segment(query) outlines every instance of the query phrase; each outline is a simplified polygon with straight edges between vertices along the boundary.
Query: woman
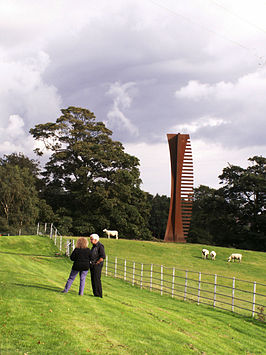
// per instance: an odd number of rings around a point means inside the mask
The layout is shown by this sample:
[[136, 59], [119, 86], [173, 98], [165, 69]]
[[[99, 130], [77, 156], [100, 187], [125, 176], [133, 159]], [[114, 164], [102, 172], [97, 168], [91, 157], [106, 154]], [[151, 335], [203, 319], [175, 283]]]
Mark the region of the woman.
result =
[[90, 267], [90, 250], [88, 247], [88, 242], [87, 238], [83, 237], [79, 237], [77, 241], [76, 247], [72, 253], [70, 257], [71, 260], [74, 261], [70, 274], [64, 289], [61, 293], [67, 293], [69, 290], [78, 273], [79, 273], [80, 277], [79, 295], [83, 295], [84, 291], [86, 277], [89, 269]]

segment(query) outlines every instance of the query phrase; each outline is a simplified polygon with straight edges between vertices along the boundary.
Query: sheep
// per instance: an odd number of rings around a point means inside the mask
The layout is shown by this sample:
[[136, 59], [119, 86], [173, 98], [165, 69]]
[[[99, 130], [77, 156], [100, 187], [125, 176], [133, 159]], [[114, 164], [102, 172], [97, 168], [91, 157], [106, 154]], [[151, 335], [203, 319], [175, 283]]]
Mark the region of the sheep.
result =
[[233, 259], [233, 263], [235, 260], [238, 260], [240, 263], [242, 259], [242, 254], [237, 254], [237, 253], [235, 254], [231, 254], [228, 259], [228, 262], [231, 262]]
[[210, 251], [206, 249], [202, 249], [202, 258], [204, 259], [208, 258], [209, 252]]
[[104, 232], [106, 233], [108, 238], [110, 238], [110, 236], [115, 236], [117, 240], [118, 238], [118, 231], [114, 230], [111, 230], [103, 229], [103, 233]]
[[211, 251], [210, 255], [212, 260], [215, 260], [216, 256], [216, 252], [215, 251]]

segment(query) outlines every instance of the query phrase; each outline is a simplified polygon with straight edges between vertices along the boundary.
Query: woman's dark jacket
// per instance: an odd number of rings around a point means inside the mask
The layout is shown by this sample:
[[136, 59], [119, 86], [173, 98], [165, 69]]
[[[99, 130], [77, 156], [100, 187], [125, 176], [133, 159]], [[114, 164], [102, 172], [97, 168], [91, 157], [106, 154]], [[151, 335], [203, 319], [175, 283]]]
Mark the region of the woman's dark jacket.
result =
[[70, 257], [71, 260], [75, 262], [74, 263], [72, 267], [72, 269], [78, 271], [82, 271], [89, 270], [90, 266], [90, 249], [88, 248], [75, 248]]

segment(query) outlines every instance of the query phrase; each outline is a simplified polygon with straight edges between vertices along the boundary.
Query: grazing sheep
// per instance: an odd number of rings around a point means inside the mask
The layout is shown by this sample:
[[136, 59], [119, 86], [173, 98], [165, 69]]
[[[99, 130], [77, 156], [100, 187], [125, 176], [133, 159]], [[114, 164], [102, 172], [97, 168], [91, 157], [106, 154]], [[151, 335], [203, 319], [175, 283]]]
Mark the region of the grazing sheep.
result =
[[108, 238], [110, 238], [110, 236], [115, 236], [117, 240], [118, 238], [118, 231], [114, 230], [110, 231], [112, 230], [110, 230], [105, 229], [102, 231], [106, 233]]
[[209, 252], [210, 251], [206, 249], [202, 249], [202, 258], [204, 259], [208, 258]]
[[216, 252], [215, 251], [211, 251], [210, 255], [212, 260], [215, 260], [216, 256]]
[[242, 254], [237, 254], [237, 253], [235, 254], [231, 254], [228, 259], [228, 262], [231, 262], [233, 259], [233, 263], [235, 260], [238, 260], [240, 263], [242, 259]]

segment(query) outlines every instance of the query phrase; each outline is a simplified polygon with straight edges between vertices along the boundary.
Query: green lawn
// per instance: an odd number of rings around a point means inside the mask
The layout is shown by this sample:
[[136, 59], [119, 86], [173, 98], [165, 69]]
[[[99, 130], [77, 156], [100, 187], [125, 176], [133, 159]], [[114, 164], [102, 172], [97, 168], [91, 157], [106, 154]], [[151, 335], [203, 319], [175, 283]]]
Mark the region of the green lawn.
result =
[[[0, 354], [134, 354], [138, 355], [169, 354], [265, 354], [265, 324], [256, 320], [206, 306], [180, 300], [133, 286], [121, 280], [103, 276], [104, 299], [93, 298], [88, 277], [84, 297], [78, 296], [78, 279], [73, 285], [71, 291], [67, 294], [60, 293], [66, 281], [72, 264], [66, 257], [55, 257], [56, 248], [48, 238], [31, 236], [24, 237], [0, 237]], [[202, 271], [220, 273], [226, 270], [227, 275], [237, 275], [242, 278], [264, 280], [262, 273], [265, 265], [264, 253], [243, 252], [244, 257], [241, 265], [227, 264], [224, 260], [230, 250], [214, 249], [219, 252], [216, 264], [199, 259], [202, 246], [192, 245], [179, 245], [119, 240], [102, 239], [108, 254], [143, 262], [149, 262], [191, 269], [202, 267]], [[254, 263], [252, 270], [243, 270]], [[249, 256], [254, 260], [249, 262]]]

